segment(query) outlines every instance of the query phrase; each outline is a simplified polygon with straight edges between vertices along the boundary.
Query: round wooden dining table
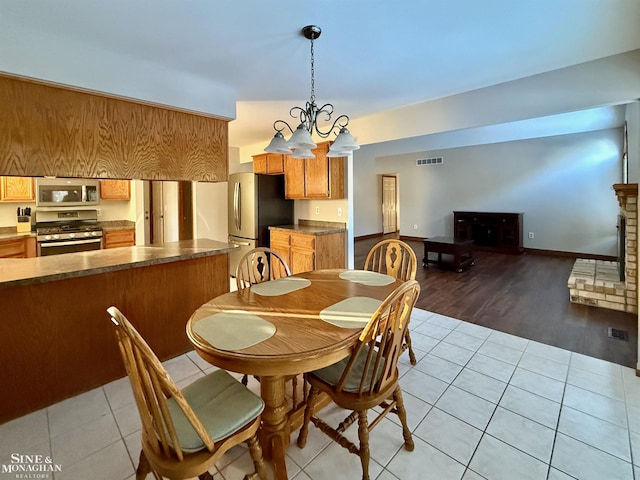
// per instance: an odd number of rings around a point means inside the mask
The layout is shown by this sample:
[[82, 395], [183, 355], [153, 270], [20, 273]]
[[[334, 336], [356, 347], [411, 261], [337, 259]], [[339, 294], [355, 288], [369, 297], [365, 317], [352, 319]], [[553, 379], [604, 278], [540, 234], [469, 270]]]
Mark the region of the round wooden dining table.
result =
[[331, 365], [349, 355], [363, 328], [377, 307], [401, 282], [392, 277], [376, 273], [357, 270], [316, 270], [255, 285], [250, 288], [221, 295], [205, 303], [193, 313], [187, 324], [187, 334], [197, 353], [206, 361], [223, 369], [259, 377], [261, 396], [265, 403], [259, 434], [265, 457], [273, 462], [276, 479], [286, 479], [285, 453], [288, 446], [291, 431], [301, 423], [301, 408], [296, 417], [289, 413], [285, 392], [285, 382], [288, 377]]

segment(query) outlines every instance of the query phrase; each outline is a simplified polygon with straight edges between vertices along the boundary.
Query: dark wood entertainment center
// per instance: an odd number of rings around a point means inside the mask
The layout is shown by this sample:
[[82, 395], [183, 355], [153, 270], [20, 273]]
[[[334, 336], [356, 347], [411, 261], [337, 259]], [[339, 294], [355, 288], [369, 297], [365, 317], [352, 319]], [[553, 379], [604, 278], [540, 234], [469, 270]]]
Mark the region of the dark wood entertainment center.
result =
[[473, 240], [475, 248], [502, 253], [519, 254], [524, 251], [523, 242], [523, 213], [454, 211], [454, 235], [456, 240]]

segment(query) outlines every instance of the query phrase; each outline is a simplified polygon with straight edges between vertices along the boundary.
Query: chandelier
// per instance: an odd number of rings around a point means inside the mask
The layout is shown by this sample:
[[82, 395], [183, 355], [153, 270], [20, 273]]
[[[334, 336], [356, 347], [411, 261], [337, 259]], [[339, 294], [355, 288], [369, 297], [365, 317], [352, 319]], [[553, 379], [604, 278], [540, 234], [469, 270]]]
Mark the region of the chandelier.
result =
[[[312, 139], [313, 132], [322, 138], [327, 138], [335, 130], [339, 131], [328, 152], [327, 157], [343, 157], [360, 148], [347, 128], [350, 118], [346, 115], [342, 115], [336, 118], [327, 130], [321, 129], [317, 123], [318, 118], [323, 116], [325, 121], [330, 122], [334, 107], [329, 102], [321, 107], [317, 106], [315, 97], [314, 64], [314, 40], [320, 36], [321, 32], [320, 26], [308, 25], [303, 28], [301, 32], [311, 43], [311, 92], [310, 99], [306, 104], [305, 108], [295, 106], [290, 109], [290, 117], [300, 120], [295, 132], [285, 120], [276, 120], [273, 125], [276, 134], [264, 151], [269, 153], [290, 154], [292, 158], [314, 158], [314, 154], [310, 151], [317, 146]], [[289, 129], [291, 137], [286, 141], [282, 133], [285, 127]]]

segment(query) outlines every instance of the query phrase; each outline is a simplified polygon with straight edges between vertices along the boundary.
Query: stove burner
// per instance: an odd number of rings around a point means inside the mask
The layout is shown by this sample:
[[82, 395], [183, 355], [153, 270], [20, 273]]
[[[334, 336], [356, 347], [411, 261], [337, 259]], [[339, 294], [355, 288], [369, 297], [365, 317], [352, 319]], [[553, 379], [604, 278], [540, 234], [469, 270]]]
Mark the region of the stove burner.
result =
[[63, 233], [80, 232], [84, 232], [101, 231], [100, 227], [96, 225], [78, 224], [64, 224], [60, 225], [41, 227], [37, 227], [36, 230], [37, 234], [48, 234]]

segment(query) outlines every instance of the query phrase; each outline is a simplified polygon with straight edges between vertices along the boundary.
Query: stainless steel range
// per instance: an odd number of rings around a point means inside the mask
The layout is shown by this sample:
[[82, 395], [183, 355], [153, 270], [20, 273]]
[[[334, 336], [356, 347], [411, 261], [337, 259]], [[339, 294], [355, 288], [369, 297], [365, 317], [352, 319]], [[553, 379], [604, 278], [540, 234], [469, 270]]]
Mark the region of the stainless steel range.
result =
[[63, 210], [36, 210], [36, 227], [37, 255], [42, 256], [102, 249], [102, 229], [97, 221], [97, 210], [76, 210], [67, 209]]

